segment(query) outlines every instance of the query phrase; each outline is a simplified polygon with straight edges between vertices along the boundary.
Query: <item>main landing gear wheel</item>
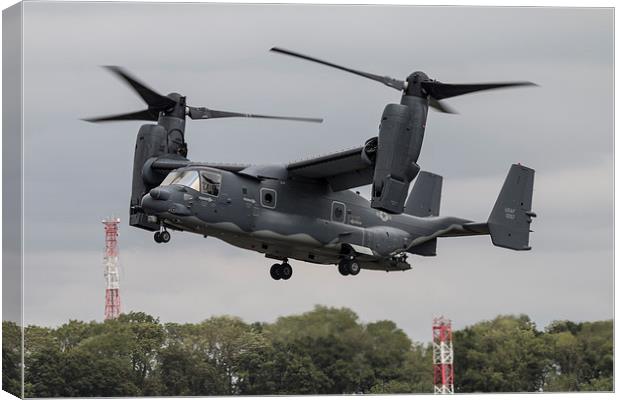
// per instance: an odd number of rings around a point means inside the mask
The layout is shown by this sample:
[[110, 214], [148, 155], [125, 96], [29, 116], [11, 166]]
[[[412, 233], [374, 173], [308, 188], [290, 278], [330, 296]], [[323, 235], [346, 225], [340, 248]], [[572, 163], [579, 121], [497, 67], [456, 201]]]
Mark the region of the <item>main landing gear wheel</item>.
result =
[[342, 260], [338, 265], [338, 270], [341, 275], [345, 276], [349, 275], [349, 271], [348, 269], [347, 262], [344, 260]]
[[284, 263], [280, 265], [280, 275], [283, 280], [287, 280], [291, 278], [293, 271], [292, 272], [292, 268], [289, 263], [284, 262]]
[[280, 264], [273, 264], [270, 269], [270, 274], [271, 276], [274, 280], [278, 280], [282, 278], [280, 268]]
[[154, 241], [157, 243], [162, 243], [161, 237], [161, 233], [159, 232], [155, 232], [154, 235]]
[[358, 263], [354, 260], [350, 262], [349, 261], [348, 268], [350, 275], [354, 276], [358, 275], [361, 269]]
[[275, 280], [287, 280], [291, 278], [293, 272], [291, 266], [286, 261], [281, 264], [273, 264], [270, 269], [270, 273], [271, 277]]
[[338, 266], [338, 270], [341, 275], [345, 276], [349, 275], [354, 276], [358, 275], [361, 270], [360, 266], [354, 258], [344, 258], [339, 262]]

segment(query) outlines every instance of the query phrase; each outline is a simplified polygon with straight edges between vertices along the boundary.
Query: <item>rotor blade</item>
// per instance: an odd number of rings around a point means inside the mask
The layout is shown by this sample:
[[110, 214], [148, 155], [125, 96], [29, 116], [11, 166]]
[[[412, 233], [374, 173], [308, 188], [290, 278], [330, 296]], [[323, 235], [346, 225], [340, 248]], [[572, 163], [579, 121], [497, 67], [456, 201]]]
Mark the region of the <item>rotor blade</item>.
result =
[[405, 82], [386, 76], [381, 76], [349, 68], [302, 54], [281, 48], [277, 47], [272, 47], [270, 51], [279, 53], [299, 58], [332, 67], [338, 69], [360, 76], [379, 82], [398, 90], [403, 90], [405, 87]]
[[175, 101], [152, 90], [125, 71], [121, 67], [115, 66], [104, 66], [104, 67], [118, 76], [131, 86], [135, 91], [146, 103], [150, 109], [158, 110], [162, 111], [173, 107], [176, 103]]
[[436, 110], [440, 112], [452, 114], [458, 114], [458, 112], [452, 108], [441, 102], [432, 97], [430, 97], [429, 101], [429, 105]]
[[509, 87], [526, 86], [537, 86], [536, 84], [528, 81], [518, 82], [490, 83], [466, 84], [449, 84], [436, 81], [425, 81], [421, 83], [422, 87], [428, 92], [430, 96], [438, 100], [453, 97], [478, 91]]
[[202, 107], [189, 107], [189, 116], [193, 119], [202, 119], [223, 118], [234, 117], [257, 118], [271, 119], [286, 120], [306, 122], [312, 122], [319, 123], [323, 122], [323, 119], [315, 118], [292, 117], [282, 116], [274, 116], [255, 114], [239, 113], [235, 112], [221, 111], [209, 109]]
[[158, 121], [158, 113], [148, 110], [143, 110], [130, 113], [88, 118], [82, 120], [89, 122], [107, 122], [112, 121], [131, 120], [135, 120]]

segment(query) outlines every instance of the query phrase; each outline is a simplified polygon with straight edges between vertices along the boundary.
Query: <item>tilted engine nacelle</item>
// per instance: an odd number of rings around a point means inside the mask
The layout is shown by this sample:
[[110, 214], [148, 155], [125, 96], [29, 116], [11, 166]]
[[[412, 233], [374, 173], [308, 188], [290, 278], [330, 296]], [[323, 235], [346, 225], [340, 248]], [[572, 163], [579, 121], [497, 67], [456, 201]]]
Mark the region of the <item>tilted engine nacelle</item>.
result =
[[130, 225], [153, 231], [159, 229], [159, 225], [153, 222], [149, 221], [147, 215], [143, 213], [140, 207], [142, 198], [151, 189], [159, 185], [167, 175], [167, 171], [159, 171], [151, 167], [153, 161], [163, 156], [175, 159], [188, 160], [180, 154], [186, 154], [185, 142], [180, 147], [178, 138], [172, 138], [163, 126], [154, 124], [146, 124], [141, 126], [137, 136], [134, 157], [132, 181], [132, 192], [130, 202]]
[[424, 120], [419, 122], [416, 114], [409, 105], [395, 104], [388, 104], [384, 110], [379, 131], [377, 150], [373, 179], [371, 207], [391, 213], [402, 213], [411, 182], [421, 168], [416, 164], [421, 148], [424, 130]]

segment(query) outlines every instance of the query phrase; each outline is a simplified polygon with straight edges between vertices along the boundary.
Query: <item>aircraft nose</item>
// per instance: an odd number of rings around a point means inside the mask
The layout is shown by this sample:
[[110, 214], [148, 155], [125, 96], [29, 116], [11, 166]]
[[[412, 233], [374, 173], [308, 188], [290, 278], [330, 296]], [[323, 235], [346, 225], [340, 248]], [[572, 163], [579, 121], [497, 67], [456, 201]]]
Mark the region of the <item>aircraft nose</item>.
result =
[[157, 187], [150, 190], [148, 194], [145, 195], [142, 200], [142, 208], [146, 211], [152, 213], [158, 213], [167, 211], [171, 207], [172, 203], [171, 201], [173, 197], [172, 189], [169, 187]]
[[[162, 199], [158, 199], [154, 197], [151, 191], [142, 198], [141, 205], [146, 212], [150, 214], [154, 214], [166, 211], [169, 207], [169, 202]], [[161, 195], [158, 192], [157, 196]]]
[[158, 187], [150, 190], [142, 199], [142, 207], [147, 214], [156, 214], [168, 213], [180, 216], [187, 216], [192, 214], [190, 209], [183, 203], [183, 198], [182, 193], [178, 192], [171, 188], [165, 187]]

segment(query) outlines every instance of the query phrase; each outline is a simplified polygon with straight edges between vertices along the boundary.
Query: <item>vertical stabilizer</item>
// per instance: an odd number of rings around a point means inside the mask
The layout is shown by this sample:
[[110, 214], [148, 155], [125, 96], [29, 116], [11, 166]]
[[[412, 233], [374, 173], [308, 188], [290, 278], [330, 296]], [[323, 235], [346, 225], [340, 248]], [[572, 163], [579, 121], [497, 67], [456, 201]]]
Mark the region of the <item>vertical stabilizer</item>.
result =
[[442, 176], [425, 171], [421, 171], [418, 176], [406, 202], [405, 209], [405, 213], [411, 215], [420, 217], [435, 216], [439, 216], [442, 186]]
[[531, 211], [535, 170], [518, 164], [513, 164], [511, 167], [488, 221], [488, 226], [492, 242], [497, 246], [517, 250], [530, 250], [529, 242], [530, 224], [536, 215]]
[[[406, 203], [404, 212], [410, 215], [420, 217], [439, 216], [440, 206], [442, 186], [442, 177], [438, 175], [425, 171], [421, 171], [418, 176], [410, 193]], [[408, 252], [424, 256], [435, 256], [437, 248], [437, 239], [435, 238], [412, 248]]]

